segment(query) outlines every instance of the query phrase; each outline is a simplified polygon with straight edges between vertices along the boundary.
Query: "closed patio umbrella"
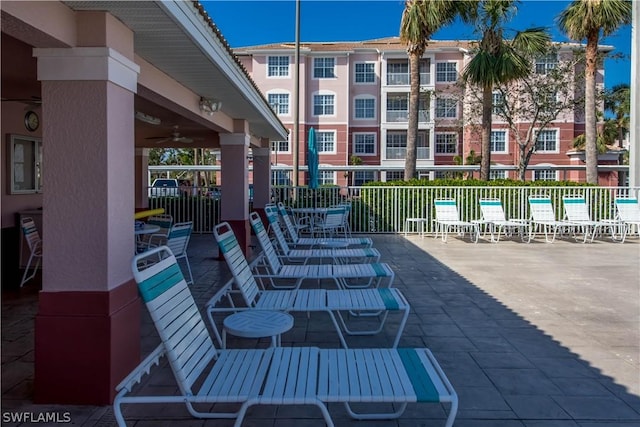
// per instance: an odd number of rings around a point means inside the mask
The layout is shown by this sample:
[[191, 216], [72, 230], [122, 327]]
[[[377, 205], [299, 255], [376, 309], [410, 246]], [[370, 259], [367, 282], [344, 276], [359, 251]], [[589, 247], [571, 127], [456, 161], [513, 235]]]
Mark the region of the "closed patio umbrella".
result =
[[308, 183], [310, 189], [317, 189], [319, 185], [319, 181], [318, 176], [319, 172], [318, 170], [319, 162], [317, 144], [314, 127], [309, 128], [308, 141], [308, 151], [307, 162], [309, 177], [309, 185]]

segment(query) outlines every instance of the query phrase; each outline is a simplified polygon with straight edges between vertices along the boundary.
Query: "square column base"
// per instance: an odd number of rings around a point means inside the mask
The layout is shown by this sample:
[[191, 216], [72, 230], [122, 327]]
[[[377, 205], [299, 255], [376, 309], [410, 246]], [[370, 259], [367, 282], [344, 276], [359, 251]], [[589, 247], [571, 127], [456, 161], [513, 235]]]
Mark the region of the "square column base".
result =
[[119, 383], [140, 361], [140, 338], [141, 305], [135, 282], [132, 280], [110, 291], [100, 292], [40, 292], [38, 312], [35, 319], [35, 372], [34, 403], [97, 405], [107, 405], [112, 403], [116, 393], [115, 388]]

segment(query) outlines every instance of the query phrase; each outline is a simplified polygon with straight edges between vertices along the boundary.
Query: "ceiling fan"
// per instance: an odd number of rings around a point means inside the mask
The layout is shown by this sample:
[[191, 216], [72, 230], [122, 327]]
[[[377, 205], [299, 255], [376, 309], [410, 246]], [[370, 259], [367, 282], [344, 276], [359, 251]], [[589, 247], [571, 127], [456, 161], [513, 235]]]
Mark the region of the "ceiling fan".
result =
[[40, 107], [42, 103], [42, 101], [41, 97], [37, 96], [32, 96], [29, 98], [1, 98], [2, 103], [3, 102], [19, 102], [27, 105], [27, 107], [35, 108], [36, 107]]
[[151, 140], [155, 140], [156, 143], [172, 142], [185, 143], [192, 143], [196, 139], [201, 139], [199, 138], [194, 138], [183, 136], [182, 137], [178, 129], [178, 126], [174, 126], [174, 131], [168, 136], [148, 137], [144, 139]]

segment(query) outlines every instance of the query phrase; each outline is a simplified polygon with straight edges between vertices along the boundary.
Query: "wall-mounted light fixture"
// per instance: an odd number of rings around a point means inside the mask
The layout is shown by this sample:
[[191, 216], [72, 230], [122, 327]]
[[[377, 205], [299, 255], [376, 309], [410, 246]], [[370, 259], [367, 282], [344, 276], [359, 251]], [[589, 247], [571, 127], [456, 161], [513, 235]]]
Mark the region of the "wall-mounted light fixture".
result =
[[138, 111], [134, 114], [136, 119], [149, 124], [154, 125], [160, 125], [161, 123], [161, 119]]
[[221, 107], [221, 101], [217, 101], [212, 99], [201, 97], [199, 103], [199, 107], [201, 112], [206, 114], [211, 115], [215, 112], [219, 111]]

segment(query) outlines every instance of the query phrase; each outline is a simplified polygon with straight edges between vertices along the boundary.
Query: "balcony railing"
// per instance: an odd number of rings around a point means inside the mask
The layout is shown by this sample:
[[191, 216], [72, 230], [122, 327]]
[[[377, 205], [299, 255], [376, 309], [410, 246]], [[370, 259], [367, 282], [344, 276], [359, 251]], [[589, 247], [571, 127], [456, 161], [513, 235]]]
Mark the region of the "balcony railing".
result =
[[408, 73], [387, 73], [387, 85], [392, 86], [409, 85], [410, 79], [410, 77]]
[[[409, 113], [408, 110], [388, 110], [386, 113], [386, 121], [389, 122], [404, 123], [408, 122], [408, 117]], [[425, 123], [430, 121], [429, 112], [428, 110], [420, 110], [418, 114], [418, 121], [421, 123]]]
[[[406, 73], [399, 73], [387, 72], [387, 86], [401, 86], [410, 84], [410, 74]], [[431, 77], [430, 73], [420, 73], [420, 85], [431, 85]]]
[[[406, 157], [406, 147], [386, 147], [386, 160], [404, 160]], [[429, 147], [417, 147], [417, 157], [415, 157], [419, 160], [429, 160]]]
[[[562, 197], [566, 195], [579, 195], [585, 197], [591, 210], [591, 216], [593, 220], [611, 219], [615, 217], [614, 197], [619, 196], [639, 197], [640, 187], [631, 188], [627, 187], [437, 187], [433, 186], [369, 187], [341, 187], [333, 186], [312, 190], [305, 187], [282, 187], [272, 188], [272, 201], [298, 207], [329, 206], [348, 200], [352, 202], [351, 228], [354, 233], [399, 233], [404, 231], [405, 219], [410, 217], [427, 218], [426, 233], [433, 233], [434, 200], [438, 198], [456, 198], [462, 220], [480, 219], [479, 198], [499, 198], [502, 202], [506, 215], [511, 218], [529, 218], [528, 196], [542, 194], [551, 196], [558, 220], [563, 217]], [[214, 226], [222, 220], [220, 214], [220, 194], [207, 191], [197, 191], [192, 195], [176, 197], [158, 197], [149, 199], [149, 209], [164, 208], [166, 213], [171, 214], [175, 222], [194, 221], [194, 233], [211, 233]], [[251, 201], [249, 209], [253, 209]]]

